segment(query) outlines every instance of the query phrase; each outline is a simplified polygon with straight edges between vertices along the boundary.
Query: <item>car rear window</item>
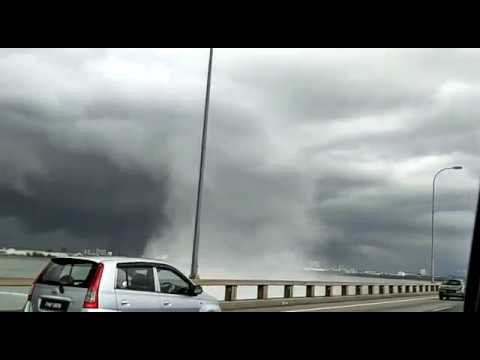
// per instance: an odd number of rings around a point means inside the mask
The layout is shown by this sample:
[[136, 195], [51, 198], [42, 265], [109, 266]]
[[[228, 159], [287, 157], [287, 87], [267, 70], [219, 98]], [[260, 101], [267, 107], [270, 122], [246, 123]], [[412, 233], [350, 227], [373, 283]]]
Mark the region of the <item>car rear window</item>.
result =
[[91, 261], [75, 259], [65, 259], [52, 259], [41, 276], [40, 277], [37, 282], [43, 284], [60, 285], [74, 287], [82, 287], [87, 288], [95, 270], [97, 264]]
[[458, 280], [449, 280], [445, 282], [445, 285], [461, 285], [461, 282]]

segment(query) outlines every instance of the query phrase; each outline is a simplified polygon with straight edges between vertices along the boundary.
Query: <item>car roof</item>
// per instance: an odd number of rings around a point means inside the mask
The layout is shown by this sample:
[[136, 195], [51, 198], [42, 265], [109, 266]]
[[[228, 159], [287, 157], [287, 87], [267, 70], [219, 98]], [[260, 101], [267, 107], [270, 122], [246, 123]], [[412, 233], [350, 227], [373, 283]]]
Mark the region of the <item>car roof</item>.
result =
[[111, 262], [119, 263], [142, 262], [148, 262], [160, 264], [164, 264], [169, 265], [169, 264], [163, 261], [156, 259], [141, 258], [117, 256], [72, 256], [70, 257], [56, 257], [59, 258], [63, 258], [81, 260], [93, 261], [98, 263]]

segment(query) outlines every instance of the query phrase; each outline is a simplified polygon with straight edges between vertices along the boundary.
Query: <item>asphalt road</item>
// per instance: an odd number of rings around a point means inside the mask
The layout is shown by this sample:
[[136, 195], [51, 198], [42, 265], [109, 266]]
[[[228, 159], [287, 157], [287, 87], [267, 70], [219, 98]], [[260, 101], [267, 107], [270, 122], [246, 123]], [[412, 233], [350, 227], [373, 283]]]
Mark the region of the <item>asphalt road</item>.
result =
[[411, 297], [399, 297], [387, 299], [377, 299], [335, 302], [320, 304], [290, 306], [263, 308], [259, 308], [244, 310], [233, 310], [237, 311], [290, 312], [463, 312], [463, 301], [459, 300], [444, 300], [440, 301], [437, 296], [431, 296]]

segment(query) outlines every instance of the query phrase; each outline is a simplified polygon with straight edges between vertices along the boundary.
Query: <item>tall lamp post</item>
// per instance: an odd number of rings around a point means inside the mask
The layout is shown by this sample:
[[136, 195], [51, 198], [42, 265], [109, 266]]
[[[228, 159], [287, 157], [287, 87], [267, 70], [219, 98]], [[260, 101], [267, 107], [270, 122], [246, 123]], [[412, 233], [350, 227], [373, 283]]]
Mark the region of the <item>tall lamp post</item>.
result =
[[213, 54], [213, 48], [210, 48], [209, 62], [208, 67], [207, 82], [204, 112], [203, 129], [202, 133], [201, 152], [199, 175], [197, 194], [196, 213], [195, 218], [194, 233], [192, 257], [190, 279], [198, 279], [198, 253], [199, 243], [200, 221], [200, 217], [202, 198], [202, 194], [203, 180], [206, 145], [207, 133], [208, 117], [210, 94], [211, 73]]
[[438, 170], [435, 174], [433, 178], [432, 204], [432, 220], [431, 237], [432, 241], [431, 246], [431, 280], [433, 284], [435, 281], [435, 273], [434, 252], [434, 224], [435, 202], [435, 183], [438, 176], [441, 172], [448, 170], [460, 170], [464, 168], [461, 166], [452, 166], [454, 167], [449, 167]]

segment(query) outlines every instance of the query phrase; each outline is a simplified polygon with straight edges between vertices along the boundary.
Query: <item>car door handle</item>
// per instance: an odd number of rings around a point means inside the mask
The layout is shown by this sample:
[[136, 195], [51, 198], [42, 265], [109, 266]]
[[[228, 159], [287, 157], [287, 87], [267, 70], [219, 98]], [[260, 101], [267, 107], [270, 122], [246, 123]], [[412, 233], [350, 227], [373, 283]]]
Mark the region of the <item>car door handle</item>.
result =
[[162, 303], [164, 304], [163, 305], [167, 307], [171, 306], [172, 304], [170, 302], [166, 301]]
[[121, 303], [122, 306], [130, 306], [130, 303], [128, 301], [124, 300], [122, 300]]

